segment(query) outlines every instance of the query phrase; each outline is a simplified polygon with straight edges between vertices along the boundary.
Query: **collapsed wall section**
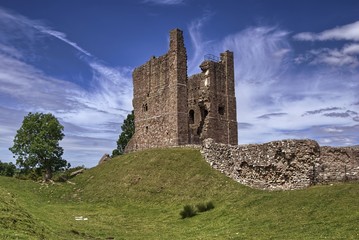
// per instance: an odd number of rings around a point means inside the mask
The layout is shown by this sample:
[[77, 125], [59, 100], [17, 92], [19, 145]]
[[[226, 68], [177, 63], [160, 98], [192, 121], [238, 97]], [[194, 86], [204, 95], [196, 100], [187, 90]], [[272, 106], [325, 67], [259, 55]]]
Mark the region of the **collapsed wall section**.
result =
[[320, 147], [316, 141], [312, 140], [290, 140], [276, 141], [263, 144], [254, 144], [238, 146], [233, 146], [215, 143], [212, 139], [206, 139], [203, 144], [201, 152], [205, 159], [213, 168], [217, 169], [226, 175], [243, 184], [254, 188], [270, 190], [284, 190], [304, 188], [314, 184], [352, 180], [359, 180], [359, 151], [351, 148], [342, 148]]

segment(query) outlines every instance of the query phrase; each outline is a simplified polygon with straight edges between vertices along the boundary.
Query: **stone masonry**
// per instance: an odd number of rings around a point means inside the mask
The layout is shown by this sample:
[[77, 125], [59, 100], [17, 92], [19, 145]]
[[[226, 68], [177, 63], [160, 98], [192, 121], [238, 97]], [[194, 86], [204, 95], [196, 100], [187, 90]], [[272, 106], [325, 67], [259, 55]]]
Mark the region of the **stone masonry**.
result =
[[331, 182], [359, 180], [359, 149], [351, 147], [332, 147], [324, 146], [320, 148], [321, 151], [320, 164], [317, 169], [318, 182], [327, 183]]
[[170, 32], [170, 42], [168, 52], [160, 57], [153, 57], [147, 62], [134, 70], [133, 75], [134, 96], [133, 101], [135, 120], [135, 133], [125, 149], [126, 152], [159, 147], [179, 146], [190, 144], [201, 144], [204, 139], [212, 138], [215, 142], [229, 144], [237, 144], [236, 101], [235, 97], [233, 53], [228, 51], [222, 53], [219, 60], [206, 60], [200, 65], [201, 73], [187, 77], [187, 55], [182, 31], [176, 28]]
[[229, 177], [243, 184], [254, 188], [270, 190], [284, 190], [304, 188], [316, 184], [323, 184], [332, 182], [349, 181], [359, 180], [359, 150], [352, 148], [344, 148], [320, 147], [316, 141], [312, 140], [289, 140], [275, 141], [263, 144], [254, 144], [235, 146], [215, 143], [212, 139], [206, 139], [203, 143], [201, 151], [206, 161], [214, 168], [220, 171]]

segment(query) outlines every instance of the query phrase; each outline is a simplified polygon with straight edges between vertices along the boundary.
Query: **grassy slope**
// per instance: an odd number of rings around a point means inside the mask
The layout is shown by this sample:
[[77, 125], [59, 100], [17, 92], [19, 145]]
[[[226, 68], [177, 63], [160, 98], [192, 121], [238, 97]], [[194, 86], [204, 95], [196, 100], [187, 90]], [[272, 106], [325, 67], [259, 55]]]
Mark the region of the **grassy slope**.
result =
[[[359, 183], [338, 184], [331, 186], [318, 186], [303, 190], [280, 192], [268, 192], [250, 189], [231, 180], [209, 167], [197, 150], [181, 149], [164, 149], [162, 150], [151, 150], [122, 156], [86, 172], [73, 180], [74, 184], [60, 184], [45, 186], [36, 183], [8, 178], [0, 178], [0, 193], [0, 203], [4, 202], [7, 207], [14, 205], [15, 209], [10, 209], [11, 217], [18, 216], [33, 222], [36, 232], [28, 232], [26, 226], [19, 227], [19, 232], [32, 236], [43, 236], [47, 239], [104, 239], [112, 237], [116, 239], [269, 239], [355, 239], [359, 238]], [[188, 219], [180, 219], [179, 213], [185, 204], [203, 203], [212, 200], [216, 208]], [[8, 228], [0, 231], [12, 235], [18, 227]], [[88, 217], [89, 221], [74, 221], [76, 216]], [[15, 196], [17, 204], [8, 204], [15, 198], [10, 196]], [[8, 197], [7, 192], [11, 193]]]
[[9, 192], [2, 188], [0, 188], [0, 239], [35, 239], [42, 238], [46, 235], [44, 235], [45, 228], [40, 225], [36, 223], [35, 219], [23, 208], [19, 206], [15, 198]]

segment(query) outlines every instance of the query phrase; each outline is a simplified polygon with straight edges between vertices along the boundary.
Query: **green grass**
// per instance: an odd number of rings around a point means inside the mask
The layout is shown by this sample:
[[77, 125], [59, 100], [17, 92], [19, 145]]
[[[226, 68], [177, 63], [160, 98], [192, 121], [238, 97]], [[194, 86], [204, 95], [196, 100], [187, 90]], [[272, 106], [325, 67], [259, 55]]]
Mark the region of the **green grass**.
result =
[[[317, 186], [302, 190], [279, 192], [270, 192], [250, 189], [235, 182], [214, 170], [203, 160], [198, 150], [176, 149], [150, 150], [122, 156], [91, 169], [71, 180], [74, 184], [65, 183], [50, 185], [43, 185], [34, 182], [0, 177], [0, 218], [7, 220], [0, 223], [0, 239], [165, 239], [359, 239], [359, 183], [352, 183]], [[212, 201], [215, 208], [190, 218], [181, 219], [180, 212], [186, 204], [194, 206]], [[88, 221], [76, 221], [75, 217], [84, 216]], [[17, 219], [16, 224], [12, 224], [12, 219]]]
[[40, 224], [36, 220], [27, 210], [19, 205], [14, 197], [11, 193], [0, 187], [0, 230], [0, 239], [44, 239], [46, 233], [46, 229]]

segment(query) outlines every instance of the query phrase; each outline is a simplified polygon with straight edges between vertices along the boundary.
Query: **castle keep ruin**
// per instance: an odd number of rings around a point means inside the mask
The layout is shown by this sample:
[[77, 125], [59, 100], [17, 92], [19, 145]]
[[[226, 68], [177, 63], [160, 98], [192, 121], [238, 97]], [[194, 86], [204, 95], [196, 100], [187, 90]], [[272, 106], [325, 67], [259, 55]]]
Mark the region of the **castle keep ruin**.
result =
[[134, 96], [133, 103], [135, 118], [135, 133], [126, 148], [125, 152], [161, 147], [181, 146], [190, 144], [201, 145], [201, 152], [204, 158], [211, 166], [237, 181], [250, 187], [271, 190], [280, 190], [299, 189], [315, 184], [321, 184], [340, 181], [359, 181], [359, 153], [358, 148], [344, 148], [322, 147], [314, 140], [289, 140], [275, 141], [263, 144], [253, 144], [237, 146], [237, 129], [233, 53], [229, 51], [220, 54], [220, 58], [213, 57], [205, 59], [200, 66], [201, 72], [192, 76], [187, 77], [187, 55], [182, 30], [175, 29], [170, 32], [170, 45], [167, 53], [159, 57], [153, 57], [147, 62], [133, 71]]
[[220, 59], [204, 60], [200, 67], [203, 72], [187, 77], [187, 55], [182, 30], [175, 29], [170, 32], [170, 44], [168, 52], [160, 57], [153, 57], [147, 62], [134, 70], [133, 75], [134, 98], [133, 103], [135, 118], [135, 133], [126, 148], [126, 152], [158, 147], [163, 147], [193, 144], [201, 144], [204, 139], [211, 138], [216, 142], [233, 145], [237, 145], [237, 129], [233, 53], [229, 51], [220, 54]]

